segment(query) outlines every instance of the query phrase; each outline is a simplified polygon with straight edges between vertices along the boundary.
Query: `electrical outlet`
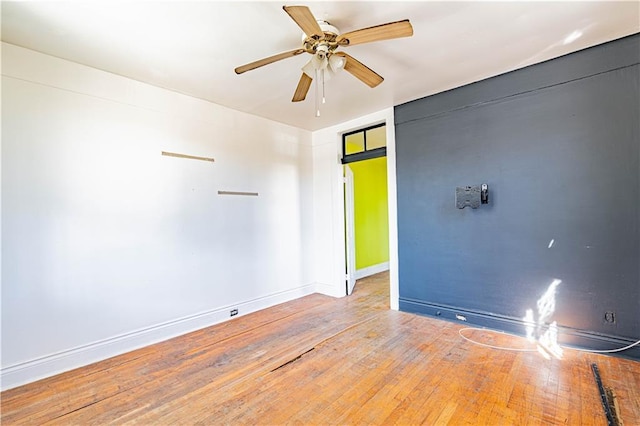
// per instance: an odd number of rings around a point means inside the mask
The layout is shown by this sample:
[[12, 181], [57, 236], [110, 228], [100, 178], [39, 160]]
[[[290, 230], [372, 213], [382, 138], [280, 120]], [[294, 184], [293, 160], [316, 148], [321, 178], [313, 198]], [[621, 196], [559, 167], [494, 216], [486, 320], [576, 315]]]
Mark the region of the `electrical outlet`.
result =
[[230, 316], [232, 317], [238, 315], [238, 309], [232, 309], [230, 312]]
[[604, 319], [605, 323], [612, 324], [614, 324], [616, 321], [615, 317], [615, 313], [611, 311], [607, 311], [604, 315]]

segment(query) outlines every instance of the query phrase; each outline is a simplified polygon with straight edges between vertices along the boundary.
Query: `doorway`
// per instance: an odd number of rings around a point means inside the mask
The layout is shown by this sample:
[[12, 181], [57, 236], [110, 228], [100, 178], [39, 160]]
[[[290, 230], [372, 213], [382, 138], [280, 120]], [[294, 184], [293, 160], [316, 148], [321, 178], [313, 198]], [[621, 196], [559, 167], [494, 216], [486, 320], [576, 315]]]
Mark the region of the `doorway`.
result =
[[347, 273], [346, 278], [346, 294], [350, 295], [357, 280], [385, 271], [389, 271], [389, 230], [386, 143], [386, 125], [384, 123], [342, 134], [342, 160], [345, 178], [345, 237], [346, 245], [345, 256]]

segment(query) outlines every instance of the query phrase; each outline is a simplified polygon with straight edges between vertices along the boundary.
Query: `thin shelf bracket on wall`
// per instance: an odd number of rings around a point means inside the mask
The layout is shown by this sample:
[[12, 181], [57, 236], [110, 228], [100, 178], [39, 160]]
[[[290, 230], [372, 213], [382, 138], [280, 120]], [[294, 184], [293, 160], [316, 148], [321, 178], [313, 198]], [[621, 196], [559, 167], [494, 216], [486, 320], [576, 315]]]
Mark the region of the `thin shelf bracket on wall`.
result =
[[217, 195], [228, 195], [247, 196], [258, 196], [259, 194], [258, 192], [254, 192], [234, 191], [227, 191], [219, 190]]
[[166, 156], [189, 159], [213, 162], [215, 161], [214, 158], [197, 156], [171, 152], [161, 151], [161, 155]]

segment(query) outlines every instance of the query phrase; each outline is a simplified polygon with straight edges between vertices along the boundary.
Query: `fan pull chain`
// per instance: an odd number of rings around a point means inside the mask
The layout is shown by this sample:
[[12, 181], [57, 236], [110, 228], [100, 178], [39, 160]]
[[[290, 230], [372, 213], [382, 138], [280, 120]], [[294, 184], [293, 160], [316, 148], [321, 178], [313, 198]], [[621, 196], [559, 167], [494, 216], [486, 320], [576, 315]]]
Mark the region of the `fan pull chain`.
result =
[[316, 117], [320, 117], [319, 97], [318, 73], [318, 72], [317, 68], [314, 72], [315, 76], [315, 99]]
[[322, 76], [322, 104], [324, 104], [326, 103], [325, 96], [325, 70], [323, 69], [321, 70]]

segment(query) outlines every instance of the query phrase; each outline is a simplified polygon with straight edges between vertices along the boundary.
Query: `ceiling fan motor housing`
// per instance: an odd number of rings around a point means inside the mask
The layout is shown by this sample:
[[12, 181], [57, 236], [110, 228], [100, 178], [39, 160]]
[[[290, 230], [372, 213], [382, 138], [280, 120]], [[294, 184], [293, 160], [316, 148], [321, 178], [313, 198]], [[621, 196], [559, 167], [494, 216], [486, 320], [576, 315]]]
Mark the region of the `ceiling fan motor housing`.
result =
[[337, 28], [326, 21], [318, 20], [317, 22], [324, 34], [323, 37], [318, 38], [317, 36], [308, 36], [303, 33], [302, 35], [303, 47], [308, 53], [315, 54], [321, 59], [329, 56], [338, 46], [336, 40], [340, 33]]
[[340, 33], [338, 29], [334, 26], [329, 23], [329, 22], [319, 20], [321, 21], [317, 21], [320, 27], [325, 34], [325, 35], [328, 33], [333, 35], [337, 37]]

